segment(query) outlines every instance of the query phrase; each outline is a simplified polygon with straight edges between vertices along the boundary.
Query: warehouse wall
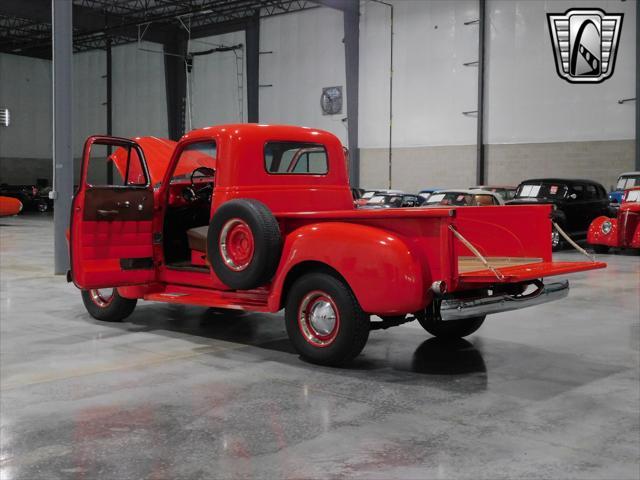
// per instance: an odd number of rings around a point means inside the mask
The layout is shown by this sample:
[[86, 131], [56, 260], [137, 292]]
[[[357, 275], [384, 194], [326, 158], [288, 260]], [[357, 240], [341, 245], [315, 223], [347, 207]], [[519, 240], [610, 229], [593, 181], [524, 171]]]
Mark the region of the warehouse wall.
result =
[[[489, 182], [514, 183], [526, 177], [551, 175], [592, 178], [610, 187], [622, 171], [633, 170], [635, 149], [635, 101], [619, 105], [617, 99], [635, 97], [635, 37], [636, 2], [604, 1], [531, 1], [489, 0], [487, 12], [491, 18], [487, 54], [487, 100], [486, 135]], [[548, 29], [541, 21], [549, 13], [563, 12], [575, 7], [586, 8], [600, 8], [609, 13], [625, 13], [614, 75], [603, 83], [591, 85], [573, 85], [559, 78], [555, 71]]]
[[[52, 118], [51, 61], [12, 55], [0, 54], [0, 106], [9, 108], [11, 112], [11, 124], [8, 128], [0, 127], [0, 182], [13, 184], [34, 183], [39, 178], [52, 179]], [[162, 54], [140, 50], [137, 44], [130, 44], [113, 48], [113, 134], [125, 136], [150, 135], [167, 137], [167, 117], [164, 72], [164, 59]], [[88, 135], [106, 133], [106, 53], [101, 50], [74, 54], [73, 103], [73, 143], [76, 172], [79, 172], [79, 161], [84, 141]], [[161, 52], [161, 47], [144, 41], [141, 48]]]
[[35, 182], [37, 178], [51, 178], [51, 150], [52, 146], [51, 127], [52, 110], [51, 93], [51, 65], [50, 61], [0, 53], [0, 107], [10, 109], [11, 123], [9, 127], [0, 127], [0, 183], [20, 183]]
[[[634, 101], [619, 106], [616, 100], [635, 96], [635, 2], [603, 1], [488, 0], [485, 142], [489, 181], [495, 183], [516, 183], [526, 177], [552, 175], [594, 178], [609, 187], [619, 172], [633, 168], [634, 148]], [[461, 115], [462, 110], [476, 110], [477, 72], [476, 67], [463, 67], [461, 63], [477, 59], [477, 26], [463, 26], [463, 22], [478, 17], [477, 0], [468, 2], [396, 1], [395, 41], [393, 187], [414, 190], [427, 186], [465, 187], [475, 182], [475, 147], [476, 117]], [[571, 85], [557, 76], [546, 21], [546, 12], [562, 12], [571, 7], [595, 7], [626, 14], [614, 77], [599, 85]], [[389, 12], [384, 6], [363, 1], [361, 22], [360, 105], [361, 184], [367, 186], [386, 186], [388, 179], [388, 67]]]
[[[327, 130], [337, 135], [345, 144], [347, 130], [343, 119], [347, 116], [344, 47], [342, 41], [344, 34], [342, 12], [328, 8], [317, 8], [297, 13], [277, 16], [263, 19], [260, 26], [260, 49], [263, 53], [260, 57], [260, 84], [265, 86], [260, 89], [259, 114], [261, 123], [283, 123], [309, 126]], [[320, 106], [322, 87], [343, 86], [343, 113], [335, 115], [323, 115]]]
[[[211, 54], [194, 57], [190, 86], [191, 90], [192, 128], [198, 128], [217, 124], [247, 122], [246, 68], [245, 37], [244, 30], [221, 35], [213, 36], [192, 40], [190, 47], [191, 51], [205, 51], [216, 47], [243, 44], [242, 50], [222, 52], [216, 52]], [[236, 54], [241, 60], [239, 70], [236, 62]], [[189, 119], [187, 114], [186, 126], [189, 131]]]

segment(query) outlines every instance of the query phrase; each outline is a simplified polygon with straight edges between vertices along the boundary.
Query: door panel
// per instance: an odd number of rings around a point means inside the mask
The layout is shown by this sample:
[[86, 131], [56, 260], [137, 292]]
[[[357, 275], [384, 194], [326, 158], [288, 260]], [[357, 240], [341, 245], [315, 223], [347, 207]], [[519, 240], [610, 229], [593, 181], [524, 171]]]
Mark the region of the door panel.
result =
[[[91, 137], [85, 145], [81, 180], [78, 193], [74, 199], [72, 211], [70, 245], [72, 276], [75, 284], [81, 288], [98, 288], [149, 283], [155, 279], [153, 256], [153, 222], [154, 208], [153, 191], [149, 183], [143, 152], [137, 144], [128, 140], [110, 137]], [[103, 161], [106, 170], [108, 161], [118, 162], [112, 179], [105, 180], [105, 175], [87, 174], [91, 167], [89, 161]], [[105, 159], [91, 153], [93, 145], [109, 146]], [[93, 185], [88, 181], [99, 176], [100, 185]]]

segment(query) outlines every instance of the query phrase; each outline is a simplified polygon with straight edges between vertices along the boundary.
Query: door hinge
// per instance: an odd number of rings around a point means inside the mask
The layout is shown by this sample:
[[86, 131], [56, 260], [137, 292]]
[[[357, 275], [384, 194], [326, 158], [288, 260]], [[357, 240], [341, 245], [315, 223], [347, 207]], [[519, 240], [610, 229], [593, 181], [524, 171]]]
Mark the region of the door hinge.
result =
[[163, 237], [162, 233], [153, 233], [152, 240], [154, 245], [155, 244], [161, 244], [163, 239]]

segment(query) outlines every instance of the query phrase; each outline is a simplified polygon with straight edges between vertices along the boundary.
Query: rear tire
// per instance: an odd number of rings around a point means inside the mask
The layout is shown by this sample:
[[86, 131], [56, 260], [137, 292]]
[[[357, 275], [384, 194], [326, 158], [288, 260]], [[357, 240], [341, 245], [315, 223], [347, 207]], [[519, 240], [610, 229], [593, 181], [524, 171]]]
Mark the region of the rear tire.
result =
[[120, 296], [116, 288], [113, 288], [109, 296], [105, 293], [108, 289], [99, 290], [95, 289], [81, 291], [82, 299], [86, 309], [91, 316], [98, 320], [110, 322], [120, 322], [129, 316], [134, 310], [137, 303], [137, 299], [128, 299]]
[[605, 254], [609, 252], [610, 247], [606, 245], [592, 245], [594, 252], [600, 254]]
[[285, 311], [286, 329], [291, 342], [301, 357], [313, 363], [331, 366], [340, 366], [346, 364], [360, 354], [368, 339], [370, 329], [369, 316], [363, 312], [356, 298], [348, 286], [341, 280], [327, 273], [309, 273], [296, 280], [288, 293]]
[[482, 325], [487, 315], [463, 319], [444, 321], [430, 315], [417, 317], [419, 323], [427, 332], [436, 337], [446, 339], [458, 339], [470, 335], [479, 329]]

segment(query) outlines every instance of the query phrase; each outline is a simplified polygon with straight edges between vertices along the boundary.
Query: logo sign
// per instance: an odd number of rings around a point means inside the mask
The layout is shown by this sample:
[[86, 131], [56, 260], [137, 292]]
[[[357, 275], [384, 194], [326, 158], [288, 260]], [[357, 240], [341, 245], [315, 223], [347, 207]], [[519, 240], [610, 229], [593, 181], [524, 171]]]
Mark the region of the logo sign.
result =
[[547, 14], [555, 59], [557, 72], [560, 77], [571, 83], [600, 83], [612, 76], [614, 69], [623, 16], [623, 14], [607, 14], [603, 11], [598, 9], [571, 9], [562, 14]]

